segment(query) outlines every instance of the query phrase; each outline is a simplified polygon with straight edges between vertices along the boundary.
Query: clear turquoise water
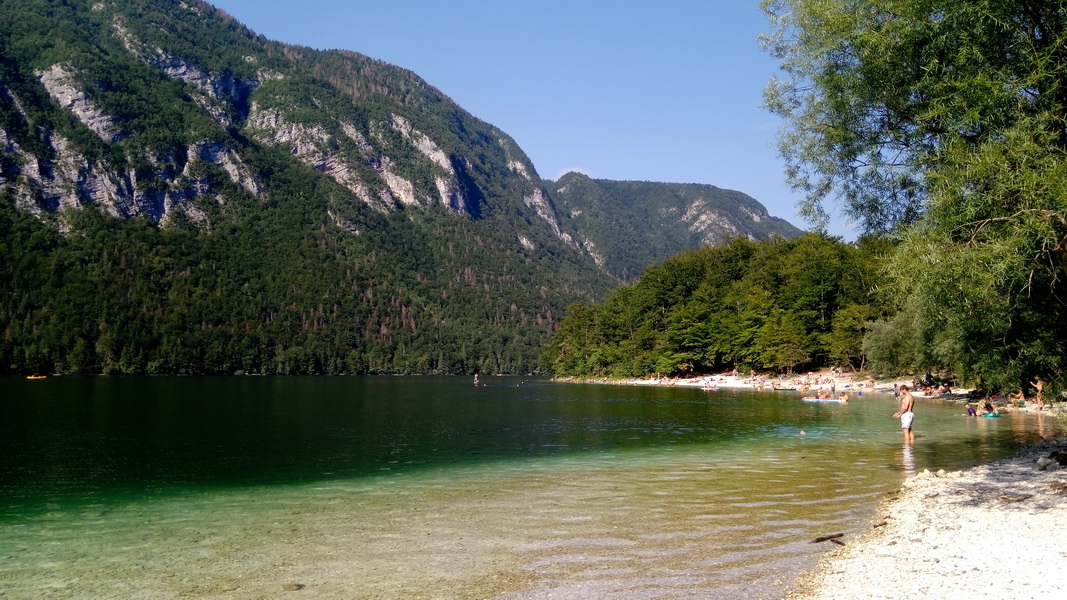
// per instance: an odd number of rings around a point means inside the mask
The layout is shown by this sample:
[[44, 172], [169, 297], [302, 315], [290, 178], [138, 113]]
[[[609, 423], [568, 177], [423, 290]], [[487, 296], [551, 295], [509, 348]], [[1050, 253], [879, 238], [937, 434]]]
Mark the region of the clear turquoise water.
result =
[[319, 598], [775, 598], [826, 549], [809, 541], [827, 533], [862, 531], [878, 500], [914, 470], [958, 469], [1013, 453], [1018, 446], [1058, 432], [1055, 422], [1040, 415], [1009, 414], [999, 419], [964, 418], [961, 407], [920, 398], [914, 449], [903, 447], [891, 397], [869, 394], [846, 405], [805, 403], [788, 393], [572, 384], [513, 378], [488, 378], [476, 389], [468, 379], [443, 377], [161, 378], [57, 377], [44, 380], [3, 379], [0, 406], [0, 584], [9, 598], [255, 598], [280, 596], [286, 584], [301, 584], [306, 595]]

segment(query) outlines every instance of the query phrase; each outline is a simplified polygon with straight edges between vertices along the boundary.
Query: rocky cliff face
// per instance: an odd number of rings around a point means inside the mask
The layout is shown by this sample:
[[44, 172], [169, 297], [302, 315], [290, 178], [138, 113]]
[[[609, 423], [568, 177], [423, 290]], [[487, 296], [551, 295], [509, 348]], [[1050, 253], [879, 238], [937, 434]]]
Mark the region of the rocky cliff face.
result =
[[[438, 207], [469, 218], [482, 218], [484, 211], [511, 205], [527, 211], [559, 240], [576, 249], [577, 245], [567, 236], [528, 159], [501, 132], [473, 118], [408, 72], [349, 53], [323, 53], [271, 43], [232, 25], [206, 3], [158, 1], [160, 13], [127, 10], [122, 2], [92, 3], [87, 21], [78, 22], [86, 46], [100, 53], [84, 65], [74, 56], [33, 73], [53, 104], [76, 118], [76, 125], [47, 132], [45, 146], [31, 151], [20, 145], [20, 132], [0, 128], [8, 160], [0, 184], [21, 208], [54, 220], [57, 209], [96, 207], [119, 218], [145, 216], [165, 226], [170, 217], [179, 213], [202, 225], [210, 225], [206, 203], [225, 203], [227, 195], [241, 192], [258, 198], [270, 193], [268, 182], [244, 157], [258, 147], [274, 148], [339, 185], [360, 203], [380, 213]], [[200, 113], [217, 125], [179, 133], [182, 144], [160, 148], [147, 139], [157, 133], [139, 128], [137, 115], [111, 113], [118, 96], [131, 103], [166, 94], [179, 111]], [[220, 35], [200, 25], [223, 23], [231, 40], [212, 40], [218, 52], [189, 52], [189, 37]], [[397, 82], [421, 89], [421, 102], [391, 93]], [[95, 152], [85, 147], [80, 130], [91, 132], [109, 151]], [[131, 87], [131, 80], [154, 77], [181, 85]], [[27, 103], [5, 85], [1, 98], [12, 107], [22, 107]], [[22, 122], [31, 123], [48, 105], [20, 111]], [[241, 48], [240, 55], [227, 60], [221, 54], [228, 45]], [[119, 69], [138, 71], [128, 78], [114, 75]], [[220, 187], [220, 172], [232, 186]]]
[[[10, 40], [27, 35], [25, 18], [32, 15], [38, 28], [77, 32], [66, 55], [42, 37], [37, 57], [6, 56], [7, 72], [0, 71], [0, 140], [5, 158], [0, 165], [0, 192], [18, 206], [65, 230], [64, 209], [95, 208], [119, 218], [145, 217], [164, 228], [176, 217], [205, 229], [226, 213], [219, 208], [241, 197], [264, 201], [273, 197], [270, 160], [292, 161], [336, 185], [348, 197], [331, 199], [329, 220], [349, 232], [365, 229], [351, 213], [356, 205], [379, 215], [443, 209], [459, 218], [501, 220], [495, 227], [512, 228], [515, 250], [533, 254], [551, 245], [606, 266], [626, 243], [648, 246], [650, 234], [635, 235], [643, 227], [611, 232], [604, 227], [634, 204], [646, 206], [658, 224], [684, 227], [683, 243], [664, 246], [664, 252], [717, 243], [735, 235], [761, 239], [792, 230], [766, 226], [774, 221], [758, 202], [714, 203], [699, 195], [681, 202], [604, 187], [542, 181], [529, 159], [507, 134], [473, 117], [409, 71], [349, 52], [320, 52], [264, 40], [205, 3], [196, 0], [94, 1], [33, 0], [22, 15], [10, 14], [3, 25]], [[597, 213], [595, 197], [610, 197], [624, 209]], [[629, 260], [626, 277], [643, 266]]]
[[70, 111], [90, 130], [106, 142], [113, 143], [125, 137], [118, 129], [114, 119], [103, 112], [84, 91], [78, 88], [74, 78], [75, 69], [72, 65], [62, 64], [54, 64], [49, 68], [37, 74], [39, 80], [51, 96], [62, 108]]
[[[58, 132], [50, 132], [48, 149], [43, 155], [30, 153], [23, 149], [8, 131], [0, 129], [0, 139], [4, 140], [5, 152], [13, 159], [1, 184], [20, 208], [42, 216], [44, 212], [66, 208], [81, 209], [93, 205], [118, 218], [145, 216], [163, 224], [167, 216], [179, 211], [196, 222], [203, 222], [206, 216], [190, 201], [201, 196], [216, 198], [217, 194], [207, 177], [203, 176], [202, 164], [219, 168], [240, 188], [254, 196], [262, 191], [258, 182], [235, 148], [220, 140], [199, 140], [191, 143], [179, 153], [163, 156], [147, 148], [138, 149], [137, 158], [144, 159], [148, 167], [125, 168], [103, 159], [93, 159], [69, 139]], [[76, 117], [79, 123], [109, 145], [120, 144], [126, 137], [117, 120], [97, 105], [89, 93], [80, 87], [76, 79], [76, 68], [68, 64], [56, 64], [36, 75], [53, 101]], [[10, 102], [24, 119], [31, 120], [19, 98], [4, 87], [1, 96]], [[159, 181], [166, 183], [160, 190]]]
[[[416, 128], [403, 116], [392, 114], [388, 120], [368, 122], [366, 133], [359, 123], [333, 118], [311, 123], [298, 121], [294, 113], [298, 109], [264, 108], [257, 102], [253, 102], [245, 127], [251, 137], [264, 145], [283, 149], [302, 163], [332, 179], [374, 210], [381, 212], [389, 212], [406, 206], [421, 207], [437, 204], [456, 212], [472, 214], [476, 206], [462, 190], [456, 166], [431, 137]], [[406, 155], [406, 167], [421, 169], [432, 174], [432, 187], [421, 187], [399, 173], [401, 166], [396, 154]]]

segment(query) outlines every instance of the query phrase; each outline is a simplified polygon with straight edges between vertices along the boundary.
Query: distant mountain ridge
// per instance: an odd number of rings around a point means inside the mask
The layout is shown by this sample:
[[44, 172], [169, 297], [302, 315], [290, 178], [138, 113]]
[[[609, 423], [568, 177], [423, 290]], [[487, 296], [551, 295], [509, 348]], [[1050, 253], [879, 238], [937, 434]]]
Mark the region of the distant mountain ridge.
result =
[[732, 238], [743, 237], [752, 240], [765, 240], [778, 236], [789, 240], [804, 233], [784, 220], [770, 215], [762, 204], [744, 193], [710, 185], [593, 179], [572, 171], [550, 185], [550, 193], [566, 224], [601, 267], [622, 280], [635, 280], [646, 266], [660, 262], [685, 250], [726, 244]]
[[[8, 239], [0, 281], [9, 293], [0, 313], [6, 336], [0, 343], [0, 369], [132, 372], [526, 372], [536, 370], [540, 343], [552, 332], [568, 302], [594, 298], [680, 246], [659, 242], [664, 235], [700, 245], [727, 231], [754, 239], [793, 233], [757, 227], [766, 212], [757, 202], [707, 203], [665, 184], [541, 179], [529, 158], [507, 133], [474, 117], [410, 71], [348, 51], [320, 51], [267, 40], [201, 0], [1, 0], [0, 9], [0, 224]], [[612, 214], [633, 214], [638, 206], [664, 216], [646, 238], [605, 226]], [[667, 233], [675, 212], [690, 229], [686, 236]], [[636, 253], [633, 245], [655, 247], [659, 253]], [[96, 213], [130, 222], [129, 226], [94, 217]]]

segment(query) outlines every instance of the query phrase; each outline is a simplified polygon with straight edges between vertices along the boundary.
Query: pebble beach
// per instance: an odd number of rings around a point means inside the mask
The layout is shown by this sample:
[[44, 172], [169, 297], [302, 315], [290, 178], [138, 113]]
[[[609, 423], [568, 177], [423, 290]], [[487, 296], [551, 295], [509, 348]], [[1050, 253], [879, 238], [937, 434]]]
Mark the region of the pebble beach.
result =
[[953, 599], [1059, 599], [1067, 596], [1067, 546], [1067, 472], [1051, 456], [1067, 450], [1067, 437], [1062, 437], [1015, 457], [957, 472], [922, 472], [906, 480], [902, 489], [886, 499], [877, 510], [868, 530], [835, 538], [843, 544], [827, 552], [816, 569], [800, 580], [787, 597], [791, 600], [814, 600], [847, 598], [896, 599], [909, 597]]

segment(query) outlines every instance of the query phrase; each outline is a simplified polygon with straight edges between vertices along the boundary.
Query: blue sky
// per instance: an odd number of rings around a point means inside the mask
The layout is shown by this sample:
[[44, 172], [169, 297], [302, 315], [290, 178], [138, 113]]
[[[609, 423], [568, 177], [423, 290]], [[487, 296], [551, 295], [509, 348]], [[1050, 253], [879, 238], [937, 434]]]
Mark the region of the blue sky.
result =
[[[779, 121], [761, 107], [763, 87], [779, 68], [759, 47], [757, 36], [771, 29], [756, 0], [595, 0], [386, 0], [208, 0], [255, 31], [277, 41], [323, 49], [348, 49], [409, 69], [476, 116], [506, 131], [524, 149], [543, 178], [554, 179], [573, 169], [596, 178], [710, 184], [747, 193], [765, 205], [771, 213], [806, 229], [795, 213], [796, 196], [784, 182], [783, 164], [774, 147]], [[849, 238], [855, 237], [838, 223], [829, 232]]]

